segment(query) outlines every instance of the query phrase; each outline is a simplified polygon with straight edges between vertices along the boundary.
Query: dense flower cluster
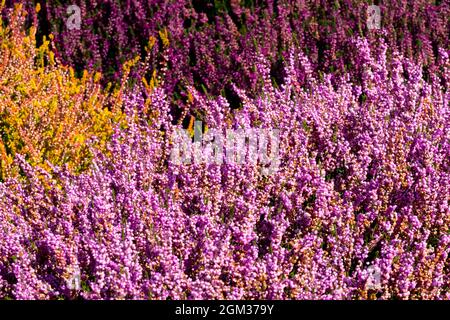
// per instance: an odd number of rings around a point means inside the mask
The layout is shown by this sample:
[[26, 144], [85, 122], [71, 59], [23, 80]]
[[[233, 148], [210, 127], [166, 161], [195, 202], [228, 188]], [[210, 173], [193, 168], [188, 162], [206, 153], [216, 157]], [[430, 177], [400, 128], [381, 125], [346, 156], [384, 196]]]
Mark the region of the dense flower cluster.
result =
[[[340, 73], [347, 72], [358, 65], [349, 63], [349, 56], [355, 49], [351, 41], [352, 36], [364, 36], [375, 41], [381, 36], [385, 38], [389, 48], [396, 47], [406, 56], [421, 60], [423, 64], [432, 66], [439, 47], [449, 47], [449, 34], [448, 17], [450, 13], [449, 1], [412, 0], [380, 1], [384, 34], [367, 28], [367, 3], [359, 0], [328, 1], [314, 0], [262, 0], [244, 1], [216, 0], [212, 1], [190, 0], [167, 1], [157, 0], [138, 1], [92, 0], [44, 1], [7, 0], [8, 4], [24, 2], [33, 13], [35, 3], [41, 3], [40, 28], [45, 31], [54, 33], [57, 46], [56, 55], [81, 71], [85, 68], [100, 71], [110, 79], [119, 78], [121, 69], [116, 67], [138, 55], [145, 56], [154, 71], [168, 60], [167, 88], [180, 93], [188, 83], [217, 95], [231, 82], [241, 83], [250, 91], [257, 90], [260, 75], [254, 68], [254, 52], [260, 52], [270, 60], [272, 74], [276, 80], [281, 81], [282, 65], [291, 49], [306, 52], [317, 70]], [[81, 11], [81, 27], [78, 31], [66, 27], [68, 17], [67, 8], [71, 5], [78, 5]], [[151, 50], [146, 50], [149, 43], [155, 43]], [[164, 39], [157, 40], [161, 34], [165, 35]], [[148, 68], [138, 68], [137, 73]]]
[[[131, 69], [139, 60], [126, 64], [126, 79], [121, 78], [121, 90], [112, 103], [98, 98], [87, 110], [72, 106], [103, 93], [90, 72], [78, 81], [58, 62], [35, 67], [32, 46], [24, 53], [8, 43], [26, 44], [26, 35], [11, 23], [0, 51], [0, 130], [20, 128], [18, 118], [38, 114], [34, 124], [43, 130], [57, 126], [66, 113], [84, 119], [99, 130], [89, 130], [84, 147], [89, 155], [89, 166], [79, 172], [68, 162], [45, 156], [32, 158], [32, 145], [39, 155], [44, 149], [41, 139], [51, 137], [47, 144], [57, 156], [70, 140], [74, 126], [83, 132], [85, 122], [71, 121], [72, 126], [64, 135], [30, 135], [28, 144], [16, 137], [14, 153], [5, 152], [19, 173], [6, 175], [0, 186], [0, 299], [450, 299], [450, 115], [448, 87], [450, 80], [450, 57], [442, 32], [446, 24], [428, 12], [420, 11], [437, 26], [433, 31], [416, 33], [437, 48], [416, 57], [384, 31], [377, 36], [330, 34], [327, 40], [340, 46], [343, 39], [350, 50], [345, 55], [349, 63], [327, 73], [321, 66], [327, 59], [293, 45], [270, 44], [272, 52], [256, 41], [257, 50], [241, 42], [249, 56], [233, 47], [233, 37], [218, 39], [213, 35], [228, 37], [221, 20], [230, 22], [229, 9], [247, 22], [247, 27], [258, 21], [250, 8], [232, 3], [227, 8], [198, 15], [205, 27], [195, 31], [179, 20], [180, 10], [165, 11], [165, 20], [151, 22], [166, 29], [154, 35], [147, 50], [162, 50], [167, 63], [147, 80], [137, 82]], [[252, 162], [215, 164], [207, 163], [175, 164], [169, 156], [174, 145], [173, 133], [184, 126], [191, 131], [193, 119], [203, 121], [205, 129], [276, 128], [280, 132], [279, 167], [275, 174], [263, 175], [261, 164]], [[183, 62], [189, 52], [175, 54], [175, 35], [188, 37], [206, 53], [201, 57], [207, 61], [212, 43], [240, 52], [229, 61], [239, 57], [256, 76], [254, 87], [244, 80], [245, 69], [233, 75], [225, 96], [214, 94], [213, 86], [221, 87], [223, 79], [213, 71], [228, 73], [227, 64], [210, 63], [198, 68], [212, 85], [202, 89], [187, 80], [182, 95], [169, 83], [176, 78], [195, 77], [195, 67], [184, 69]], [[282, 11], [284, 1], [277, 1], [278, 26], [255, 27], [254, 32], [289, 32], [287, 13]], [[182, 2], [156, 1], [151, 7], [155, 15]], [[44, 81], [49, 78], [48, 92], [23, 86], [23, 82]], [[273, 52], [284, 48], [278, 75], [273, 74]], [[292, 0], [292, 13], [317, 15]], [[307, 30], [283, 34], [288, 39], [311, 36]], [[129, 13], [115, 11], [116, 26], [142, 22], [117, 22]], [[347, 0], [333, 4], [348, 14], [352, 13]], [[31, 56], [31, 60], [22, 64], [1, 61]], [[112, 104], [121, 104], [121, 112], [103, 110]], [[406, 30], [392, 22], [390, 27], [407, 37]], [[108, 113], [95, 122], [89, 112]], [[26, 75], [22, 80], [15, 80], [13, 69]], [[144, 1], [124, 1], [130, 9]], [[174, 114], [174, 101], [184, 102]], [[64, 79], [64, 86], [57, 87], [58, 75]], [[30, 126], [25, 123], [21, 133], [28, 134]], [[124, 33], [122, 41], [136, 41]], [[50, 103], [53, 98], [57, 104], [54, 112]], [[80, 288], [72, 285], [79, 278]], [[106, 142], [99, 145], [97, 135]], [[72, 55], [63, 45], [64, 54]], [[152, 60], [142, 58], [144, 65]]]

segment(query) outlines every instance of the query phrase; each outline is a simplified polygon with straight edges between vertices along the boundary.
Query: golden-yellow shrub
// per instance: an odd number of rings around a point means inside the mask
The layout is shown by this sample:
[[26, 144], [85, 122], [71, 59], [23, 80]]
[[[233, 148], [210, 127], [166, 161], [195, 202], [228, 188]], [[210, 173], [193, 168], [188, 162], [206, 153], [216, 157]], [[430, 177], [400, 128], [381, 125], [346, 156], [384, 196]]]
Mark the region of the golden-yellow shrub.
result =
[[26, 13], [19, 4], [9, 16], [9, 22], [7, 27], [3, 20], [0, 26], [0, 156], [1, 161], [0, 174], [0, 181], [18, 171], [13, 164], [15, 153], [24, 154], [27, 160], [33, 165], [47, 166], [47, 160], [56, 165], [68, 164], [74, 171], [80, 171], [89, 163], [90, 155], [87, 143], [91, 138], [96, 137], [94, 145], [101, 148], [111, 135], [114, 123], [122, 119], [118, 94], [108, 94], [108, 90], [102, 89], [99, 83], [101, 75], [85, 72], [81, 78], [75, 77], [73, 69], [62, 65], [55, 60], [54, 54], [50, 49], [51, 41], [44, 37], [42, 46], [36, 48], [36, 29], [33, 25], [28, 31], [23, 27]]

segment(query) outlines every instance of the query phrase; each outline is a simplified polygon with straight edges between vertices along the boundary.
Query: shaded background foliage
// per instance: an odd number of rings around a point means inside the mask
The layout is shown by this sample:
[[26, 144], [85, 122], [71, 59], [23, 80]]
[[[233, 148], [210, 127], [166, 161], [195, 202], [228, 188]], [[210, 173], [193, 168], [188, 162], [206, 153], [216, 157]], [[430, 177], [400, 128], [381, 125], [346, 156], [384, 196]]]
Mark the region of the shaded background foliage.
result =
[[[283, 82], [282, 63], [291, 48], [306, 53], [313, 63], [315, 71], [340, 74], [351, 71], [359, 67], [352, 62], [352, 54], [355, 49], [350, 40], [352, 36], [359, 35], [378, 41], [382, 37], [390, 48], [395, 48], [406, 56], [422, 60], [427, 71], [432, 73], [439, 46], [448, 49], [450, 4], [446, 1], [410, 0], [377, 2], [381, 9], [383, 32], [368, 30], [366, 26], [366, 9], [370, 1], [349, 0], [341, 1], [300, 0], [278, 1], [226, 1], [222, 0], [206, 1], [169, 1], [159, 0], [137, 1], [87, 1], [76, 0], [72, 1], [54, 1], [42, 3], [42, 9], [38, 16], [40, 34], [51, 32], [55, 35], [57, 57], [76, 68], [80, 75], [83, 69], [101, 71], [106, 81], [120, 78], [121, 64], [137, 56], [146, 57], [150, 67], [135, 69], [136, 76], [147, 72], [147, 77], [162, 64], [168, 68], [164, 84], [175, 96], [185, 91], [186, 85], [193, 85], [198, 89], [214, 95], [225, 94], [224, 90], [231, 82], [256, 93], [260, 87], [260, 77], [254, 69], [254, 55], [258, 51], [270, 59], [273, 80], [279, 85]], [[81, 7], [81, 30], [68, 30], [65, 24], [68, 16], [66, 10], [71, 3]], [[149, 52], [145, 50], [151, 38], [156, 41]], [[37, 1], [26, 1], [31, 13]], [[160, 32], [165, 32], [167, 39], [159, 38]], [[20, 1], [8, 0], [9, 6]], [[167, 41], [167, 47], [162, 43]]]

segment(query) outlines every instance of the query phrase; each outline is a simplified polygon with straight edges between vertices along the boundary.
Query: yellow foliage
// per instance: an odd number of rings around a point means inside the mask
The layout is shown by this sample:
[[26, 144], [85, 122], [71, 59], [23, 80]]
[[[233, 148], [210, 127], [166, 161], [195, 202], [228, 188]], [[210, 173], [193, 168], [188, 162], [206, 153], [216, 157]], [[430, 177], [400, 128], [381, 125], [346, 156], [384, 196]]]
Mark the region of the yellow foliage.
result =
[[46, 161], [59, 165], [66, 164], [76, 172], [85, 169], [90, 160], [88, 140], [95, 140], [93, 146], [103, 148], [112, 133], [114, 124], [123, 120], [118, 101], [98, 84], [101, 74], [92, 74], [85, 71], [81, 79], [76, 78], [73, 70], [58, 63], [50, 50], [51, 42], [44, 37], [42, 46], [36, 49], [35, 26], [26, 32], [23, 27], [25, 14], [19, 5], [11, 16], [8, 27], [0, 29], [0, 171], [0, 181], [18, 172], [13, 162], [15, 154], [24, 154], [27, 160], [33, 165], [47, 166]]
[[151, 51], [151, 50], [154, 46], [156, 42], [156, 38], [152, 36], [150, 36], [149, 39], [148, 45], [146, 46], [146, 50], [147, 52]]
[[169, 35], [167, 30], [165, 27], [163, 30], [159, 31], [159, 35], [162, 41], [164, 47], [168, 47], [170, 43], [169, 39]]

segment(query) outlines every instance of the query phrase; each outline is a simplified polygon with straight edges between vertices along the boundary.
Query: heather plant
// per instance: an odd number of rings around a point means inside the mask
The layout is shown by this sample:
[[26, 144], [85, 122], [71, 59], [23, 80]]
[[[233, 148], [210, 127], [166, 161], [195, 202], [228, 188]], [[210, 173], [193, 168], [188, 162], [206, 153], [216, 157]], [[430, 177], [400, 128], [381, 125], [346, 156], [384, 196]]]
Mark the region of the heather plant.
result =
[[[105, 81], [121, 78], [122, 64], [138, 55], [147, 57], [148, 65], [134, 68], [133, 73], [138, 79], [149, 70], [150, 74], [163, 65], [170, 70], [165, 80], [166, 91], [179, 103], [179, 95], [186, 94], [186, 86], [191, 85], [210, 94], [231, 97], [230, 82], [238, 84], [254, 94], [259, 94], [261, 78], [254, 65], [255, 51], [262, 54], [271, 61], [271, 78], [280, 86], [283, 81], [283, 62], [291, 49], [307, 54], [316, 73], [335, 73], [340, 75], [352, 71], [360, 65], [348, 62], [355, 49], [351, 41], [352, 36], [363, 36], [376, 43], [382, 38], [393, 49], [421, 63], [430, 74], [434, 72], [433, 67], [438, 56], [438, 48], [448, 48], [449, 23], [448, 25], [449, 6], [447, 1], [409, 0], [379, 2], [381, 17], [381, 30], [370, 30], [367, 26], [367, 7], [371, 2], [351, 0], [325, 2], [321, 1], [290, 0], [276, 1], [112, 1], [76, 1], [44, 2], [39, 17], [41, 33], [51, 32], [55, 35], [56, 55], [63, 61], [75, 67], [79, 74], [85, 69], [101, 71], [105, 76]], [[80, 29], [67, 28], [68, 15], [67, 8], [72, 5], [80, 7], [81, 19]], [[153, 39], [157, 39], [149, 52], [145, 49]], [[12, 0], [7, 3], [23, 2], [20, 0]], [[35, 2], [26, 2], [32, 8]]]
[[[187, 87], [192, 108], [207, 127], [219, 130], [246, 128], [278, 128], [280, 132], [280, 168], [270, 176], [261, 175], [261, 165], [249, 162], [241, 164], [176, 164], [169, 159], [174, 142], [172, 134], [182, 125], [170, 115], [171, 97], [162, 86], [148, 91], [137, 86], [123, 98], [128, 124], [124, 127], [117, 126], [105, 153], [97, 149], [89, 170], [76, 175], [62, 167], [50, 165], [51, 171], [32, 166], [20, 156], [15, 157], [27, 181], [10, 178], [0, 185], [0, 284], [0, 298], [33, 299], [77, 298], [96, 299], [450, 299], [450, 254], [449, 98], [440, 78], [425, 79], [422, 66], [396, 52], [390, 61], [387, 57], [387, 45], [381, 42], [375, 51], [365, 38], [354, 38], [356, 63], [361, 65], [361, 78], [356, 81], [348, 76], [335, 83], [330, 73], [315, 77], [311, 61], [304, 55], [291, 51], [284, 66], [285, 83], [275, 87], [270, 78], [270, 60], [259, 54], [255, 64], [262, 79], [263, 94], [257, 97], [247, 94], [245, 88], [233, 87], [243, 106], [234, 110], [224, 97], [209, 97], [192, 86]], [[449, 58], [446, 50], [439, 50], [439, 67], [448, 80]], [[79, 276], [81, 287], [75, 290], [70, 283]], [[300, 63], [300, 76], [296, 70], [296, 63]], [[299, 85], [301, 75], [305, 84]]]
[[32, 165], [45, 165], [45, 161], [60, 165], [67, 163], [71, 169], [78, 171], [86, 168], [90, 158], [89, 150], [87, 144], [90, 140], [100, 149], [112, 133], [113, 124], [120, 120], [120, 103], [116, 102], [117, 98], [106, 89], [102, 89], [99, 83], [101, 74], [85, 72], [81, 78], [75, 77], [73, 68], [61, 65], [51, 50], [52, 42], [44, 37], [42, 45], [36, 46], [36, 27], [24, 28], [25, 13], [19, 4], [8, 16], [8, 26], [2, 22], [0, 29], [0, 154], [1, 161], [0, 181], [9, 175], [17, 173], [17, 167], [13, 166], [14, 154], [22, 154]]

